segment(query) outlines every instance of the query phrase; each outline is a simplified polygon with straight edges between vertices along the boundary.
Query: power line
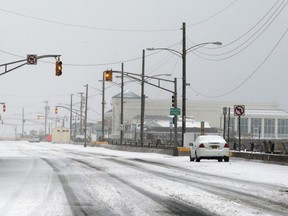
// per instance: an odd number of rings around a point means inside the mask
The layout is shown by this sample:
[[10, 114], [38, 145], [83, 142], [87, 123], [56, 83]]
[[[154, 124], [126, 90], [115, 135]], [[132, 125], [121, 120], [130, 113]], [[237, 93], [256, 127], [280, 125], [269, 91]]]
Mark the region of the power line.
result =
[[235, 0], [228, 5], [213, 15], [202, 20], [194, 23], [192, 23], [186, 26], [188, 27], [195, 26], [203, 23], [210, 20], [211, 19], [215, 17], [230, 7], [238, 0]]
[[[46, 19], [34, 16], [32, 16], [24, 14], [9, 10], [1, 8], [0, 7], [0, 11], [11, 14], [23, 17], [30, 19], [46, 22], [59, 25], [62, 25], [70, 27], [74, 27], [79, 28], [96, 30], [101, 31], [105, 31], [124, 32], [163, 32], [176, 31], [180, 30], [179, 28], [163, 29], [127, 29], [121, 28], [123, 29], [117, 28], [108, 28], [91, 26], [78, 24], [60, 22], [58, 21]], [[233, 5], [237, 0], [234, 0], [234, 1], [216, 13], [200, 21], [193, 23], [187, 26], [195, 26], [203, 23], [215, 17]]]
[[264, 64], [272, 54], [278, 46], [288, 31], [288, 27], [281, 37], [273, 48], [265, 58], [255, 70], [242, 82], [234, 88], [227, 92], [223, 94], [215, 96], [212, 96], [201, 93], [195, 89], [193, 89], [190, 85], [190, 89], [191, 89], [200, 95], [209, 98], [217, 98], [225, 96], [230, 94], [238, 89], [243, 85], [254, 75], [258, 72], [258, 71]]
[[103, 31], [125, 32], [162, 32], [177, 31], [181, 30], [179, 28], [171, 29], [125, 29], [109, 28], [99, 27], [84, 25], [77, 24], [67, 23], [51, 20], [46, 19], [38, 17], [28, 15], [19, 13], [14, 11], [7, 10], [7, 9], [0, 8], [0, 11], [11, 14], [23, 17], [30, 19], [46, 22], [54, 24], [72, 27], [76, 27], [79, 28], [96, 30]]
[[[211, 54], [202, 52], [198, 50], [193, 52], [198, 57], [206, 60], [215, 61], [225, 60], [235, 56], [236, 55], [240, 53], [250, 46], [253, 43], [266, 31], [279, 15], [287, 5], [288, 4], [288, 0], [280, 10], [279, 11], [280, 6], [284, 3], [282, 2], [281, 4], [265, 22], [261, 27], [246, 40], [243, 43], [236, 47], [226, 52], [218, 54]], [[203, 57], [204, 56], [200, 56], [200, 54], [208, 56], [215, 57], [226, 55], [233, 52], [234, 51], [236, 51], [237, 49], [241, 49], [239, 51], [238, 50], [237, 52], [225, 57], [215, 59]], [[255, 36], [256, 36], [251, 42], [250, 40]], [[277, 11], [279, 12], [274, 16]], [[260, 32], [259, 32], [262, 28], [263, 30]], [[258, 32], [260, 34], [256, 35]], [[242, 49], [239, 48], [243, 47]], [[272, 20], [270, 19], [273, 18]], [[270, 21], [269, 23], [267, 22]], [[265, 26], [266, 24], [266, 28]]]
[[[233, 44], [238, 41], [245, 36], [259, 25], [264, 19], [274, 8], [280, 1], [281, 0], [279, 0], [270, 8], [269, 9], [261, 19], [260, 17], [260, 21], [259, 19], [257, 23], [252, 26], [249, 30], [237, 38], [229, 42], [224, 44], [221, 46], [205, 47], [202, 48], [205, 49], [209, 49], [213, 50], [218, 49], [222, 49], [228, 46]], [[272, 15], [274, 14], [285, 1], [286, 0], [282, 0], [282, 2], [274, 12]], [[268, 19], [268, 20], [271, 19], [272, 16], [271, 15]], [[194, 45], [197, 43], [192, 42], [193, 45], [194, 43]]]

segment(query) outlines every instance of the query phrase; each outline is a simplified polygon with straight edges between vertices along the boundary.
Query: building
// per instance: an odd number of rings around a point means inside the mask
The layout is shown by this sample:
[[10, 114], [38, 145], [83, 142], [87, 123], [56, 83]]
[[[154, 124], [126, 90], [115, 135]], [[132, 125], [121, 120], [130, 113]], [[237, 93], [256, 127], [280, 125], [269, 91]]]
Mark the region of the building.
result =
[[[280, 108], [276, 104], [262, 103], [240, 103], [245, 106], [245, 111], [244, 115], [240, 117], [240, 127], [239, 126], [239, 117], [234, 114], [234, 107], [238, 103], [224, 102], [192, 101], [187, 100], [186, 103], [186, 128], [187, 132], [192, 131], [192, 128], [200, 128], [200, 122], [205, 122], [205, 128], [217, 128], [219, 134], [228, 133], [230, 136], [235, 138], [239, 136], [239, 127], [241, 133], [241, 137], [247, 139], [277, 139], [288, 139], [288, 112]], [[146, 99], [145, 102], [144, 127], [148, 128], [148, 125], [158, 125], [158, 129], [162, 127], [168, 129], [171, 127], [171, 119], [170, 115], [171, 101], [165, 100], [156, 100]], [[128, 130], [127, 125], [131, 125], [129, 130], [134, 132], [139, 130], [141, 107], [141, 97], [129, 91], [125, 91], [123, 94], [123, 122], [125, 126], [125, 130]], [[121, 110], [121, 94], [116, 94], [112, 99], [112, 114], [106, 115], [105, 113], [105, 120], [111, 123], [109, 127], [111, 130], [108, 136], [113, 139], [119, 139], [121, 127], [120, 128]], [[178, 116], [178, 133], [181, 134], [181, 116]], [[225, 106], [229, 112], [225, 115], [223, 112]], [[179, 107], [181, 107], [181, 100], [178, 101]]]
[[70, 130], [69, 128], [61, 127], [56, 127], [58, 128], [54, 128], [52, 132], [52, 142], [55, 143], [70, 143]]

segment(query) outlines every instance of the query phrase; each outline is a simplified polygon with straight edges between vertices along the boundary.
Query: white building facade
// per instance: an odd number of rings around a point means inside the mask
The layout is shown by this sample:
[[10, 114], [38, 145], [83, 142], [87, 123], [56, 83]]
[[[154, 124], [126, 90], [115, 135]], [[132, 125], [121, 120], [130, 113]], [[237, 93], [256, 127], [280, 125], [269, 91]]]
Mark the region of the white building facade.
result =
[[[240, 125], [241, 137], [246, 138], [273, 139], [288, 139], [288, 113], [284, 110], [280, 109], [277, 105], [265, 103], [240, 103], [240, 104], [245, 106], [245, 111], [244, 115], [240, 117]], [[218, 128], [220, 133], [223, 133], [224, 127], [224, 122], [223, 107], [230, 108], [230, 120], [228, 123], [228, 113], [225, 117], [226, 121], [225, 126], [225, 132], [229, 129], [231, 135], [238, 136], [239, 134], [239, 117], [234, 115], [234, 106], [239, 105], [238, 103], [224, 102], [191, 101], [190, 101], [186, 100], [186, 107], [187, 121], [186, 125], [187, 129], [191, 125], [188, 121], [202, 122], [203, 121], [211, 127]], [[131, 92], [127, 91], [123, 94], [123, 124], [135, 124], [140, 123], [140, 118], [135, 120], [135, 116], [140, 116], [141, 112], [141, 97]], [[146, 99], [144, 116], [170, 116], [171, 100], [156, 100]], [[119, 94], [112, 98], [112, 123], [110, 137], [116, 139], [120, 138], [121, 101], [121, 95]], [[179, 133], [181, 133], [181, 114], [178, 120]], [[181, 100], [178, 101], [178, 107], [181, 108]], [[167, 125], [171, 124], [168, 119]]]

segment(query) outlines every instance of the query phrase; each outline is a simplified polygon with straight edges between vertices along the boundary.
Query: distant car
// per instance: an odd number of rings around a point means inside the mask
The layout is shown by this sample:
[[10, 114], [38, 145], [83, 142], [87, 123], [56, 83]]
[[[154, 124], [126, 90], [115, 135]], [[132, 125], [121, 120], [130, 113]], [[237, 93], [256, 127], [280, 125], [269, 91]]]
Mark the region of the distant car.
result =
[[192, 161], [196, 160], [196, 162], [200, 162], [201, 159], [217, 159], [220, 163], [224, 159], [225, 162], [229, 162], [229, 154], [230, 152], [229, 145], [225, 140], [223, 137], [216, 135], [200, 135], [202, 136], [198, 136], [194, 142], [195, 143], [189, 143], [190, 149], [190, 161]]
[[40, 138], [36, 136], [34, 136], [30, 138], [29, 141], [30, 142], [40, 142]]

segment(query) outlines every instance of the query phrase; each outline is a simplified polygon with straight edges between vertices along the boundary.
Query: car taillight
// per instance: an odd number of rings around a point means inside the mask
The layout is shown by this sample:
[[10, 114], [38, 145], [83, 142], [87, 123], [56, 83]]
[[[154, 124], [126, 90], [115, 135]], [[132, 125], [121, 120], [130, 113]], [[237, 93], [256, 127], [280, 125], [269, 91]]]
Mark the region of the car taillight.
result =
[[205, 146], [202, 142], [199, 146], [199, 148], [205, 148]]
[[225, 143], [224, 148], [229, 148], [229, 144], [227, 143]]

